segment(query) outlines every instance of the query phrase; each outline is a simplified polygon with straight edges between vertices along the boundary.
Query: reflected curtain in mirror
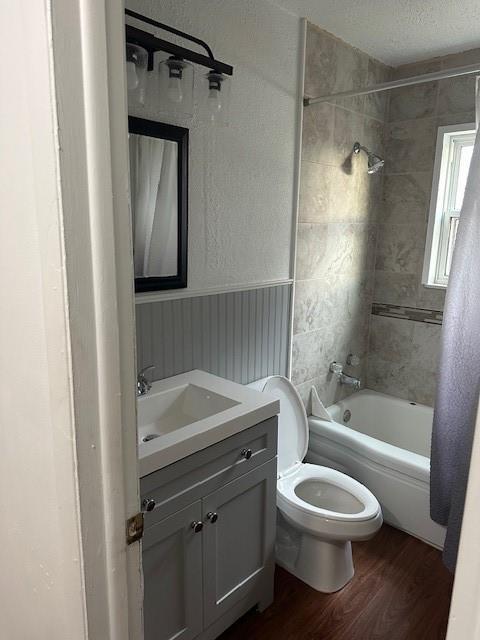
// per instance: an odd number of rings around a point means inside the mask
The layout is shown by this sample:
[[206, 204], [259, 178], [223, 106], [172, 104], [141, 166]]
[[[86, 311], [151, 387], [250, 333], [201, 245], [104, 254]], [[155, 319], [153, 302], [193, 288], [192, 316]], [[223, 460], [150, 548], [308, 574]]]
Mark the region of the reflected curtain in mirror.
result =
[[182, 128], [130, 117], [129, 122], [130, 133], [129, 140], [131, 196], [135, 281], [137, 291], [148, 291], [186, 286], [186, 227], [187, 165], [186, 141], [188, 137], [188, 131]]
[[130, 134], [131, 197], [133, 224], [135, 277], [172, 276], [177, 274], [177, 218], [178, 214], [177, 173], [177, 144], [170, 141]]

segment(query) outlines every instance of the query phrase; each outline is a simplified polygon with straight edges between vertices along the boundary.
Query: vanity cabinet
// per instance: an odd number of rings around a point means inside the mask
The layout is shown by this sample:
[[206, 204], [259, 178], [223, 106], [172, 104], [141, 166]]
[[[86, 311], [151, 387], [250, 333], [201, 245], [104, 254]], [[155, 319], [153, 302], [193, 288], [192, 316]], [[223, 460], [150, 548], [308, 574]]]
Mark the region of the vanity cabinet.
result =
[[142, 498], [154, 509], [146, 514], [143, 547], [145, 640], [168, 640], [213, 639], [245, 612], [254, 606], [264, 609], [273, 599], [274, 550], [276, 509], [276, 459], [277, 423], [275, 417], [141, 479]]
[[144, 640], [158, 638], [188, 640], [196, 637], [202, 630], [201, 596], [202, 592], [202, 537], [192, 529], [192, 523], [201, 522], [202, 514], [200, 500], [146, 530], [143, 540], [144, 606]]
[[[262, 593], [262, 586], [274, 576], [264, 576], [264, 570], [269, 568], [274, 560], [275, 505], [276, 481], [276, 460], [273, 460], [228, 484], [203, 500], [203, 516], [207, 523], [203, 542], [204, 610], [204, 625], [208, 627], [251, 593]], [[219, 515], [217, 521], [212, 525], [207, 518], [209, 514]]]

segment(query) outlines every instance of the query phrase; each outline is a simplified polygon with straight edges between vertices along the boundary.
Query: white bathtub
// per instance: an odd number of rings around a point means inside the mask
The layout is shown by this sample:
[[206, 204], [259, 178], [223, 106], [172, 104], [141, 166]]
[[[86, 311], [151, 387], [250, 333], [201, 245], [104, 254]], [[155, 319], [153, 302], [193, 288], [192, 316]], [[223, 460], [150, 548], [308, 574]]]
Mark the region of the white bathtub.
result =
[[[438, 548], [443, 548], [445, 529], [431, 520], [429, 514], [430, 445], [433, 409], [427, 406], [413, 403], [369, 390], [363, 390], [329, 407], [328, 411], [334, 422], [309, 416], [310, 440], [307, 461], [331, 467], [344, 472], [353, 477], [369, 488], [381, 503], [384, 519], [388, 523], [413, 535]], [[346, 422], [344, 414], [348, 409], [352, 416]]]

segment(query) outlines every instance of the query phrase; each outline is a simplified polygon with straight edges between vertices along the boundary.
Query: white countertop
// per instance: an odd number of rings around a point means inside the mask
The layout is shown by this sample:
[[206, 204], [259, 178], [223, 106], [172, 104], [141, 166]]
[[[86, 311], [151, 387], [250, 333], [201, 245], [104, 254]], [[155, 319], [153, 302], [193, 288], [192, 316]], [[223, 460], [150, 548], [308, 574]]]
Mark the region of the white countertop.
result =
[[[280, 409], [279, 400], [272, 396], [199, 370], [194, 370], [167, 379], [155, 382], [147, 394], [138, 398], [139, 474], [143, 477], [153, 472], [257, 424], [278, 414]], [[193, 385], [193, 396], [199, 395], [199, 405], [206, 403], [219, 408], [217, 412], [206, 417], [192, 417], [197, 407], [193, 407], [191, 422], [187, 424], [189, 408], [178, 398], [173, 405], [169, 397], [177, 397], [187, 389], [187, 385]], [[163, 413], [168, 419], [155, 420], [155, 415], [158, 408], [166, 405], [166, 398], [169, 402], [168, 415], [162, 408]], [[141, 440], [152, 431], [158, 432], [154, 438], [145, 443]], [[172, 426], [172, 414], [174, 422], [178, 422], [179, 426]], [[162, 424], [162, 420], [170, 425], [166, 429]], [[177, 413], [180, 417], [176, 421]]]

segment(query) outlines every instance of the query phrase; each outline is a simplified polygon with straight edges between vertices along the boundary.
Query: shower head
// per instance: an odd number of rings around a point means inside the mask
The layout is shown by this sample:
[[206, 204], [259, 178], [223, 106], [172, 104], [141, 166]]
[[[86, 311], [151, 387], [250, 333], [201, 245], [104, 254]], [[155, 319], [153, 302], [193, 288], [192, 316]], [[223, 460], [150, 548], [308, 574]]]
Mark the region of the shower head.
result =
[[376, 173], [383, 167], [385, 163], [384, 159], [373, 153], [368, 153], [368, 164], [367, 173], [372, 174]]
[[365, 147], [358, 142], [355, 142], [353, 149], [354, 154], [358, 154], [363, 150], [367, 155], [368, 163], [367, 174], [374, 174], [378, 172], [384, 165], [385, 161], [381, 157], [374, 153], [370, 151]]

